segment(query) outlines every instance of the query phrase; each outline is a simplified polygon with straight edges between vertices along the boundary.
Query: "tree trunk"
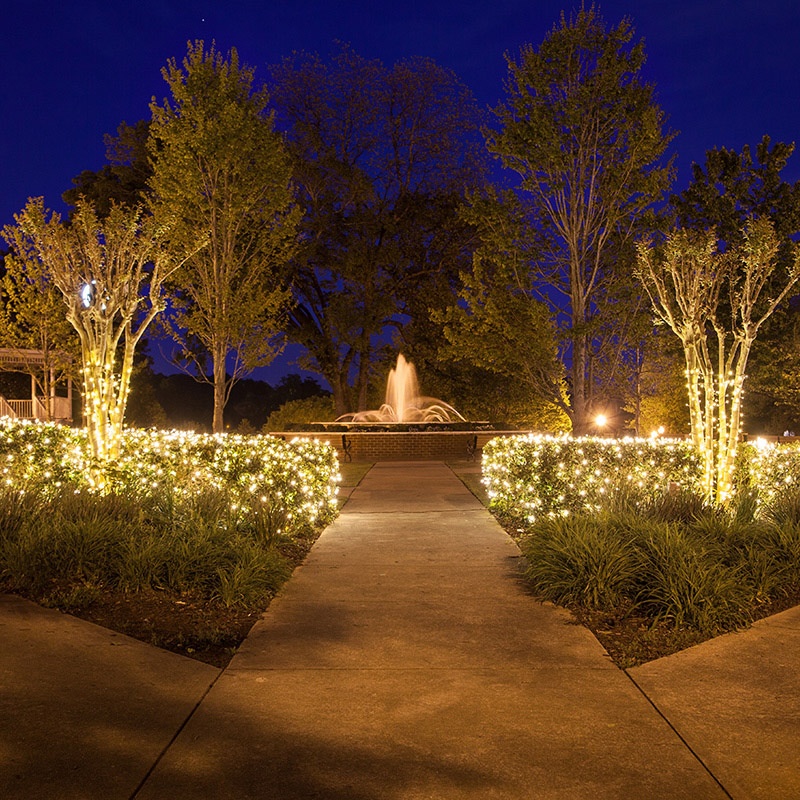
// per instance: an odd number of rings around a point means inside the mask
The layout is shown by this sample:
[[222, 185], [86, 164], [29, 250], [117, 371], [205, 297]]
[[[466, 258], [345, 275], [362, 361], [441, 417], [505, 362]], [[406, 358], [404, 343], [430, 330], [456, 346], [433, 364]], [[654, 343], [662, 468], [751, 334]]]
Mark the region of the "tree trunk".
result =
[[335, 413], [337, 418], [352, 411], [348, 406], [346, 387], [342, 380], [340, 375], [335, 376], [326, 376], [331, 386], [334, 401]]
[[221, 342], [215, 342], [213, 346], [213, 351], [212, 355], [213, 363], [213, 379], [214, 397], [212, 431], [215, 433], [224, 433], [224, 415], [226, 384], [227, 380], [225, 358], [226, 354], [224, 346]]
[[572, 413], [573, 435], [578, 436], [585, 435], [589, 429], [588, 415], [589, 411], [586, 406], [586, 377], [585, 373], [586, 353], [586, 343], [583, 335], [575, 338], [573, 347], [572, 374]]

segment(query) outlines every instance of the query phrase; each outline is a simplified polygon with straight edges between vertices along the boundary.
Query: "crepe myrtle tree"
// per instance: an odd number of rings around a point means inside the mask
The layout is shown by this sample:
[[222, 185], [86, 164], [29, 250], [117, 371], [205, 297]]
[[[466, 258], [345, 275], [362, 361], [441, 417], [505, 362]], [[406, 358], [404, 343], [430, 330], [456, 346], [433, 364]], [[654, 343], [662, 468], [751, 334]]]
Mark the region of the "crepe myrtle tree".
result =
[[164, 282], [180, 267], [183, 257], [174, 255], [167, 243], [168, 227], [152, 217], [145, 217], [140, 209], [113, 205], [105, 219], [101, 221], [90, 203], [80, 200], [68, 225], [63, 223], [59, 214], [46, 211], [42, 197], [30, 200], [22, 212], [15, 216], [16, 225], [6, 227], [2, 234], [14, 251], [34, 254], [60, 293], [66, 306], [66, 317], [77, 333], [80, 343], [85, 411], [91, 457], [90, 480], [100, 490], [106, 485], [108, 469], [119, 458], [125, 408], [128, 399], [135, 349], [151, 322], [165, 307]]
[[754, 218], [745, 225], [741, 241], [721, 252], [715, 231], [675, 230], [659, 248], [645, 242], [638, 245], [638, 274], [651, 301], [657, 321], [669, 327], [679, 339], [684, 350], [692, 440], [703, 461], [705, 493], [710, 501], [722, 506], [729, 500], [741, 422], [742, 395], [748, 359], [759, 330], [789, 293], [800, 277], [800, 251], [794, 246], [791, 261], [779, 274], [777, 256], [781, 242], [768, 218]]

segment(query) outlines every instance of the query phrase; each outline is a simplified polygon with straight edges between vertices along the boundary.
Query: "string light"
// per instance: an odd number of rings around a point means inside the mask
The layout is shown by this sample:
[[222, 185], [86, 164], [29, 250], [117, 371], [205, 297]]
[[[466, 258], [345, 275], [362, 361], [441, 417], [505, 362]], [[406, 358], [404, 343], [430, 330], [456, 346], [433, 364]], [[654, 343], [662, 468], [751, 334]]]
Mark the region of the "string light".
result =
[[271, 436], [210, 435], [178, 431], [124, 430], [119, 457], [112, 463], [101, 486], [94, 480], [87, 431], [50, 423], [0, 418], [0, 475], [5, 486], [24, 491], [33, 486], [45, 496], [67, 485], [86, 492], [121, 490], [144, 496], [157, 490], [170, 492], [175, 496], [188, 496], [206, 487], [225, 489], [230, 493], [232, 513], [253, 513], [253, 497], [296, 523], [329, 519], [335, 511], [340, 478], [335, 450], [325, 443], [306, 439], [296, 439], [290, 442]]
[[[690, 441], [663, 438], [645, 439], [628, 438], [613, 440], [597, 437], [542, 436], [530, 435], [492, 438], [483, 449], [483, 479], [492, 507], [503, 515], [533, 523], [537, 518], [565, 516], [576, 513], [596, 513], [616, 495], [633, 488], [641, 499], [659, 496], [675, 485], [702, 494], [705, 477], [704, 459], [696, 453]], [[739, 447], [737, 477], [721, 488], [727, 499], [738, 491], [755, 492], [759, 504], [767, 504], [788, 486], [800, 485], [800, 445], [777, 445], [759, 440]]]

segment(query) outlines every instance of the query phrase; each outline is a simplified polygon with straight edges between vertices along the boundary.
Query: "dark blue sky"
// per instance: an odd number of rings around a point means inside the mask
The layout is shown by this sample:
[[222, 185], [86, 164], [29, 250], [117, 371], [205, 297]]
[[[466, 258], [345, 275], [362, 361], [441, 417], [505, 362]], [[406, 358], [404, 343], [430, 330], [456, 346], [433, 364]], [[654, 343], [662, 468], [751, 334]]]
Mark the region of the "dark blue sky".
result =
[[[114, 132], [120, 121], [133, 122], [148, 115], [148, 100], [166, 93], [159, 71], [169, 56], [183, 57], [188, 39], [215, 39], [223, 50], [236, 45], [243, 60], [261, 69], [296, 48], [328, 53], [334, 39], [350, 42], [358, 53], [390, 63], [405, 56], [426, 55], [453, 69], [474, 92], [481, 106], [494, 105], [503, 96], [504, 52], [516, 53], [526, 41], [538, 45], [567, 4], [561, 0], [432, 0], [388, 3], [359, 0], [274, 0], [229, 2], [164, 0], [63, 1], [5, 0], [0, 26], [0, 226], [9, 222], [30, 196], [43, 195], [48, 206], [60, 208], [60, 195], [83, 168], [98, 169], [104, 161], [103, 133]], [[656, 84], [661, 105], [680, 134], [673, 146], [679, 157], [678, 189], [686, 185], [690, 161], [702, 159], [707, 148], [724, 145], [738, 149], [745, 143], [755, 144], [765, 132], [775, 140], [794, 141], [800, 137], [800, 3], [795, 0], [608, 0], [598, 5], [610, 24], [629, 14], [648, 51], [647, 77]], [[800, 178], [800, 152], [789, 162], [792, 179]]]
[[[44, 195], [47, 206], [62, 210], [60, 195], [82, 169], [98, 169], [104, 162], [103, 134], [115, 132], [120, 121], [134, 122], [149, 115], [148, 104], [153, 94], [161, 99], [167, 91], [159, 72], [169, 57], [183, 58], [188, 39], [215, 39], [221, 50], [236, 46], [242, 59], [265, 75], [265, 66], [298, 48], [329, 54], [333, 40], [349, 42], [360, 55], [381, 58], [388, 64], [406, 56], [427, 55], [456, 72], [485, 108], [501, 100], [506, 69], [504, 52], [516, 54], [523, 43], [539, 44], [565, 9], [569, 13], [580, 1], [570, 4], [560, 0], [429, 0], [387, 3], [376, 0], [245, 0], [185, 2], [178, 0], [61, 0], [5, 0], [0, 18], [0, 226], [8, 224], [30, 196]], [[598, 5], [610, 25], [629, 15], [648, 52], [645, 76], [654, 83], [671, 127], [681, 132], [672, 146], [679, 157], [678, 190], [687, 184], [691, 161], [702, 161], [709, 147], [755, 145], [766, 132], [775, 140], [800, 140], [800, 2], [794, 0], [609, 0]], [[786, 178], [800, 180], [800, 155], [794, 154]]]

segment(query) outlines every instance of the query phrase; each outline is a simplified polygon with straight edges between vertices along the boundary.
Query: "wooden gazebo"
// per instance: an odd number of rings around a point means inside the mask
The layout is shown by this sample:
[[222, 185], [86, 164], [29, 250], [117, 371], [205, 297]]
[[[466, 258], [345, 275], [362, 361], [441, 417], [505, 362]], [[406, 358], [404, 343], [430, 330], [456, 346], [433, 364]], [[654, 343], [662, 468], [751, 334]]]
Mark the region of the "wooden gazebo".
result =
[[[71, 424], [73, 419], [72, 412], [72, 378], [67, 379], [67, 393], [66, 397], [55, 394], [55, 382], [52, 368], [50, 374], [51, 395], [47, 397], [37, 396], [36, 379], [31, 375], [31, 399], [9, 399], [0, 395], [0, 416], [7, 416], [20, 419], [47, 420]], [[37, 350], [14, 348], [0, 348], [0, 372], [29, 372], [32, 367], [38, 366], [43, 370], [47, 368], [44, 352]]]

